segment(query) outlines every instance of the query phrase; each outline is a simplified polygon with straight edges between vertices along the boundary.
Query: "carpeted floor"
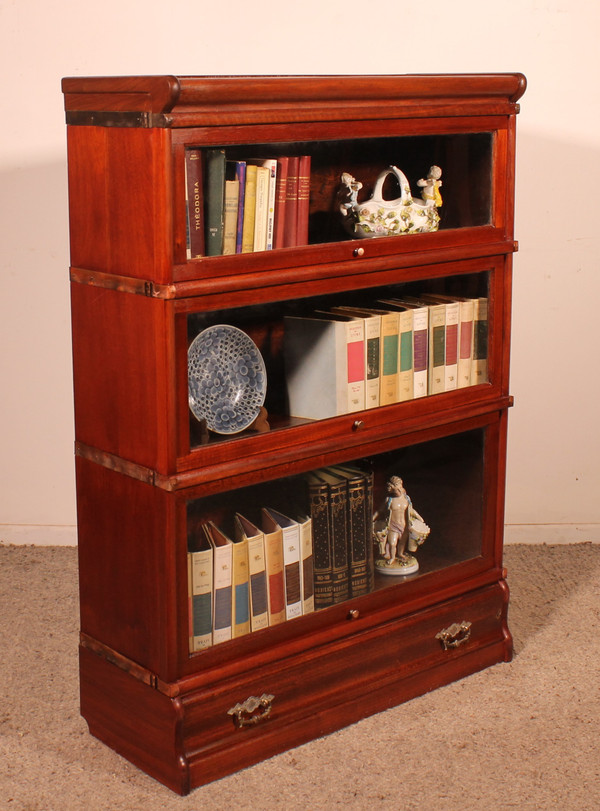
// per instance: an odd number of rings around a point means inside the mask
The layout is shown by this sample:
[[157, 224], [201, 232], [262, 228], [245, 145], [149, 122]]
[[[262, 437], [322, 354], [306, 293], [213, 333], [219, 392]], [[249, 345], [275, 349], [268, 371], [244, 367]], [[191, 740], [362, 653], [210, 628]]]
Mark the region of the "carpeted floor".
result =
[[455, 811], [516, 809], [598, 811], [600, 803], [600, 545], [576, 544], [568, 546], [508, 545], [505, 558], [512, 595], [509, 619], [515, 642], [515, 657], [510, 664], [501, 664], [196, 791], [184, 799], [176, 796], [92, 738], [78, 712], [76, 549], [65, 547], [0, 546], [0, 624], [2, 701], [0, 705], [0, 811], [182, 811], [234, 809], [304, 811], [336, 808]]

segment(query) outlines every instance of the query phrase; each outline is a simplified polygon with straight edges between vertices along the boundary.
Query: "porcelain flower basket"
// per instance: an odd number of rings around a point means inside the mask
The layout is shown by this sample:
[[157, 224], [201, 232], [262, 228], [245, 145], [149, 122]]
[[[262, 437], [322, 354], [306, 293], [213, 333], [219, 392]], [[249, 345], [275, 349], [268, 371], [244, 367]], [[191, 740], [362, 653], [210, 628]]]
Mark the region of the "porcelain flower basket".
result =
[[[358, 203], [357, 196], [363, 185], [348, 173], [343, 173], [342, 178], [343, 201], [339, 206], [346, 230], [355, 238], [371, 238], [381, 236], [422, 233], [437, 231], [440, 219], [437, 209], [442, 203], [439, 187], [441, 186], [441, 168], [432, 166], [426, 179], [419, 180], [418, 184], [421, 188], [422, 199], [413, 199], [409, 183], [403, 172], [395, 166], [389, 166], [377, 178], [371, 198], [364, 202]], [[401, 190], [400, 197], [389, 201], [383, 199], [383, 189], [385, 181], [391, 173], [397, 178]]]

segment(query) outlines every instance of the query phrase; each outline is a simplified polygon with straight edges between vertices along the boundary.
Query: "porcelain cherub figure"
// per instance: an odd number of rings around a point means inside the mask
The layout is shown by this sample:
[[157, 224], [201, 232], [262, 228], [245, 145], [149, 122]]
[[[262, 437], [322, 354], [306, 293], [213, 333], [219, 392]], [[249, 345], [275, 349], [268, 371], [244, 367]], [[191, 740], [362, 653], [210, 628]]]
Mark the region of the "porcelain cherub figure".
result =
[[[417, 559], [411, 553], [416, 551], [430, 533], [430, 529], [414, 508], [400, 477], [392, 475], [387, 484], [388, 497], [383, 509], [373, 515], [375, 536], [379, 547], [379, 558], [376, 562], [376, 572], [392, 575], [406, 575], [415, 573], [420, 568]], [[384, 528], [377, 530], [377, 524], [381, 514], [386, 515], [387, 522]]]

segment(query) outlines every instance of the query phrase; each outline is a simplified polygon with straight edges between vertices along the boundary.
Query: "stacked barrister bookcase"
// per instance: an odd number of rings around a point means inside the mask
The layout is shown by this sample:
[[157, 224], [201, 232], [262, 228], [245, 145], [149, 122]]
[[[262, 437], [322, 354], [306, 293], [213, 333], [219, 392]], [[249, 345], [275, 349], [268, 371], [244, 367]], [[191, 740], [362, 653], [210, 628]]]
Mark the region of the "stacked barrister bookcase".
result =
[[[507, 619], [508, 593], [502, 559], [511, 310], [515, 121], [526, 80], [520, 74], [482, 75], [301, 77], [173, 77], [70, 78], [62, 80], [68, 128], [72, 312], [81, 616], [80, 658], [81, 710], [93, 734], [173, 790], [184, 792], [512, 656]], [[199, 642], [190, 564], [210, 526], [230, 538], [240, 515], [262, 530], [263, 508], [315, 520], [313, 477], [341, 470], [362, 475], [368, 513], [385, 499], [388, 478], [398, 475], [431, 532], [416, 554], [420, 571], [408, 576], [385, 576], [374, 568], [369, 515], [364, 524], [365, 567], [353, 586], [328, 597], [321, 578], [314, 595], [307, 564], [301, 584], [305, 603], [294, 614]], [[381, 302], [437, 297], [486, 303], [478, 370], [466, 386], [448, 383], [419, 396], [347, 405], [323, 414], [302, 413], [289, 370], [287, 324], [336, 308], [382, 308]], [[243, 251], [208, 247], [215, 234], [214, 173], [208, 168], [215, 153], [232, 162], [309, 158], [310, 168], [298, 205], [300, 225], [288, 240]], [[187, 354], [198, 336], [219, 325], [240, 330], [258, 350], [264, 364], [263, 406], [256, 420], [233, 432], [218, 431], [191, 410]], [[378, 176], [393, 164], [408, 177], [414, 197], [432, 164], [442, 168], [440, 223], [437, 231], [357, 239], [345, 229], [338, 196], [343, 172], [357, 178], [366, 201]], [[299, 385], [321, 395], [312, 373], [324, 359], [307, 345]], [[313, 527], [313, 566], [322, 579], [319, 543]], [[189, 159], [194, 153], [201, 171], [194, 188]], [[192, 243], [200, 219], [200, 242]]]

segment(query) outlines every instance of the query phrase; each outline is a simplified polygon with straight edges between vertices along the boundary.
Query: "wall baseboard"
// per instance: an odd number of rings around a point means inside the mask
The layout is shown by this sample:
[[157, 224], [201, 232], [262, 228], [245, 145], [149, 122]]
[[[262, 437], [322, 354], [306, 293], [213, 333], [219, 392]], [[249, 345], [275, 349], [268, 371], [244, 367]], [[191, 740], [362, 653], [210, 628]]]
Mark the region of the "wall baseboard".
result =
[[[587, 542], [600, 543], [600, 524], [506, 524], [505, 529], [505, 543], [510, 544], [518, 543], [531, 544], [565, 544]], [[0, 544], [54, 546], [77, 546], [77, 528], [73, 525], [58, 526], [54, 525], [22, 525], [0, 524]]]
[[600, 524], [506, 524], [504, 530], [504, 539], [506, 544], [520, 543], [527, 544], [567, 544], [587, 542], [600, 543]]
[[0, 544], [50, 546], [77, 546], [77, 529], [75, 525], [26, 525], [0, 524]]

